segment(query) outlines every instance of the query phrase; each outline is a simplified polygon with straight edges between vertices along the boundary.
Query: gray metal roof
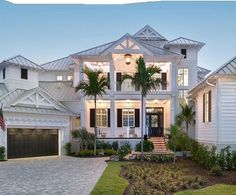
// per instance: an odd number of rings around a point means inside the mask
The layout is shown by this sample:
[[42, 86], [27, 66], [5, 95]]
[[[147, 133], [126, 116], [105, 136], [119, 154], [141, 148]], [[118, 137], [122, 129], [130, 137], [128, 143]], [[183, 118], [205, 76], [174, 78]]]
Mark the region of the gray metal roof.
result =
[[[64, 115], [77, 115], [74, 113], [68, 108], [56, 100], [54, 99], [49, 95], [42, 89], [39, 87], [37, 88], [36, 88], [28, 90], [21, 89], [17, 89], [6, 94], [0, 98], [0, 103], [4, 104], [3, 105], [3, 109], [4, 111], [13, 112], [32, 113], [39, 114], [45, 114]], [[36, 92], [38, 92], [39, 91], [51, 102], [55, 105], [55, 108], [48, 108], [32, 107], [32, 105], [29, 106], [25, 105], [17, 105], [19, 104], [14, 105], [15, 101], [16, 102], [27, 95], [28, 94]]]
[[5, 84], [4, 83], [0, 83], [0, 98], [4, 95], [8, 93], [8, 91]]
[[49, 94], [53, 97], [59, 101], [79, 101], [80, 99], [79, 93], [76, 93], [74, 87], [72, 87], [72, 82], [68, 81], [59, 82], [57, 81], [50, 82], [48, 81], [41, 81], [40, 83], [39, 81], [39, 86], [43, 89]]
[[211, 71], [207, 69], [200, 67], [198, 67], [198, 71], [197, 74], [198, 78], [198, 82], [204, 79], [206, 75], [208, 75]]
[[236, 56], [234, 57], [228, 61], [215, 71], [211, 74], [236, 74]]
[[206, 44], [202, 42], [201, 42], [186, 38], [182, 37], [178, 37], [180, 38], [177, 38], [166, 43], [165, 46], [178, 45], [188, 45], [195, 46], [199, 46], [203, 47], [202, 46]]
[[13, 57], [3, 61], [0, 63], [0, 67], [5, 67], [11, 65], [19, 66], [27, 68], [31, 68], [35, 69], [42, 70], [42, 68], [40, 66], [26, 58], [20, 55]]
[[65, 70], [69, 70], [69, 66], [75, 64], [75, 63], [72, 57], [71, 56], [67, 56], [67, 57], [62, 58], [46, 63], [41, 65], [41, 67], [42, 67], [47, 70], [57, 70], [61, 71]]

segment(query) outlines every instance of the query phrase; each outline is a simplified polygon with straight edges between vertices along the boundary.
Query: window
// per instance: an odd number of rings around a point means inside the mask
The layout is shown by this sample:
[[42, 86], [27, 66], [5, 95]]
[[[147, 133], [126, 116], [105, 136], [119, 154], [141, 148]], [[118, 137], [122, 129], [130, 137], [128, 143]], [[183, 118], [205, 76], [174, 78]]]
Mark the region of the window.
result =
[[206, 122], [211, 122], [211, 91], [207, 91], [209, 92], [203, 94], [203, 120], [204, 124]]
[[6, 72], [4, 67], [3, 69], [3, 78], [4, 80], [6, 75], [5, 74]]
[[126, 127], [133, 127], [135, 126], [134, 121], [135, 114], [134, 113], [134, 109], [122, 109], [122, 123], [123, 125], [121, 126]]
[[21, 79], [26, 79], [27, 81], [28, 77], [28, 70], [23, 68], [21, 70]]
[[184, 55], [184, 59], [188, 58], [187, 57], [187, 49], [181, 49], [181, 54]]
[[96, 119], [97, 127], [108, 127], [108, 109], [97, 109]]
[[179, 68], [178, 71], [178, 86], [188, 86], [189, 84], [188, 77], [189, 73], [188, 68]]
[[73, 77], [72, 75], [68, 75], [67, 78], [68, 81], [70, 81], [74, 78]]
[[179, 90], [178, 93], [178, 105], [180, 105], [178, 106], [183, 105], [187, 103], [187, 98], [186, 98], [188, 94], [188, 90]]
[[63, 80], [63, 76], [62, 75], [58, 75], [57, 77], [57, 81], [62, 81]]

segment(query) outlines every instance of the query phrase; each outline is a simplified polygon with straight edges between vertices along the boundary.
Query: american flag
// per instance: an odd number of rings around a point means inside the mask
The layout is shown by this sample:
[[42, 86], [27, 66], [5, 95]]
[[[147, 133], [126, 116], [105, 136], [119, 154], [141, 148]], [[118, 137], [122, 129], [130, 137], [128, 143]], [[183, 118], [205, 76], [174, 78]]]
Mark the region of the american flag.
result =
[[3, 115], [2, 107], [1, 105], [0, 116], [0, 126], [3, 131], [5, 131], [5, 123]]

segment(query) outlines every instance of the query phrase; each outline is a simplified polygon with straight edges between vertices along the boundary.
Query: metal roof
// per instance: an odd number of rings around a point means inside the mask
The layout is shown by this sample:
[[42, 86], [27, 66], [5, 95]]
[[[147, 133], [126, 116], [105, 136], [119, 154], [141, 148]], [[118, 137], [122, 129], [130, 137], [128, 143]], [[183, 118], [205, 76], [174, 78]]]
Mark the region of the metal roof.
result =
[[64, 70], [68, 70], [70, 65], [74, 64], [75, 63], [72, 58], [71, 56], [67, 56], [67, 57], [62, 58], [46, 63], [41, 65], [41, 67], [42, 67], [47, 70], [57, 70], [61, 71]]
[[3, 61], [0, 63], [0, 67], [5, 67], [10, 65], [21, 66], [27, 68], [31, 68], [35, 69], [42, 70], [42, 68], [40, 66], [26, 58], [20, 55], [13, 57]]
[[178, 37], [180, 38], [177, 38], [166, 43], [165, 46], [176, 45], [188, 45], [197, 46], [201, 46], [201, 47], [205, 45], [205, 43], [201, 42], [186, 38], [182, 37]]
[[49, 94], [53, 97], [59, 101], [79, 101], [80, 99], [79, 93], [76, 93], [74, 87], [72, 87], [72, 82], [68, 81], [59, 82], [57, 81], [49, 82], [51, 81], [40, 81], [39, 84], [40, 87], [45, 90]]
[[8, 91], [5, 84], [4, 83], [0, 83], [0, 98], [4, 95], [8, 93]]
[[[29, 113], [42, 114], [46, 114], [65, 115], [77, 115], [74, 113], [68, 108], [56, 100], [54, 99], [49, 95], [42, 89], [39, 87], [36, 88], [28, 90], [21, 89], [17, 89], [6, 94], [0, 98], [0, 103], [4, 104], [3, 105], [3, 109], [4, 111], [15, 112]], [[19, 104], [14, 105], [14, 103], [15, 103], [26, 96], [27, 95], [35, 92], [39, 92], [39, 91], [51, 102], [55, 105], [55, 108], [42, 108], [38, 107], [38, 108], [30, 106], [24, 105], [17, 105]]]
[[236, 74], [236, 56], [233, 57], [233, 58], [228, 61], [219, 68], [214, 72], [211, 74]]
[[198, 67], [198, 71], [197, 74], [198, 78], [198, 82], [204, 79], [206, 75], [208, 75], [211, 71], [207, 69], [200, 67]]

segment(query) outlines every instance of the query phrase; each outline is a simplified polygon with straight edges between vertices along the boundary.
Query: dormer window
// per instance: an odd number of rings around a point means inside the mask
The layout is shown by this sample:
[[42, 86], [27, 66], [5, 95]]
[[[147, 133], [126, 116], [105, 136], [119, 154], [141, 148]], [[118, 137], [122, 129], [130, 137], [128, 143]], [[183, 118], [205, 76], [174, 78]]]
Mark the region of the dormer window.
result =
[[27, 80], [28, 78], [28, 70], [27, 69], [21, 68], [21, 79], [23, 79]]
[[181, 53], [184, 57], [185, 60], [187, 57], [187, 49], [181, 49]]
[[62, 81], [63, 80], [63, 76], [62, 75], [58, 75], [57, 77], [57, 81]]
[[3, 69], [3, 79], [5, 79], [6, 75], [6, 71], [4, 67]]

